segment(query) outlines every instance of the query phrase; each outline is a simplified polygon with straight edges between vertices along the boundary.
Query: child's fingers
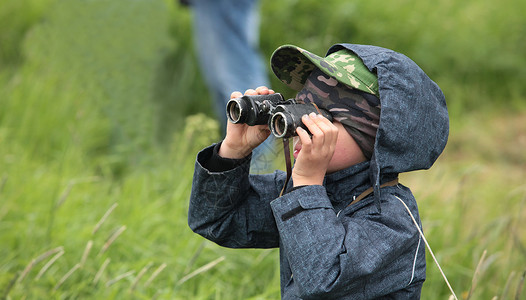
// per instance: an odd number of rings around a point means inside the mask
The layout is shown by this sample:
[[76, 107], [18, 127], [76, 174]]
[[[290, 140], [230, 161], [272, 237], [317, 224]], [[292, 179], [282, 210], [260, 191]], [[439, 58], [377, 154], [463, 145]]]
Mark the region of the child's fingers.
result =
[[231, 93], [230, 98], [231, 99], [233, 99], [238, 98], [243, 96], [241, 92], [237, 91], [235, 91]]
[[[261, 86], [254, 89], [247, 89], [244, 94], [245, 95], [251, 95], [249, 96], [258, 95], [264, 95], [273, 94], [276, 92], [275, 91], [265, 86]], [[242, 93], [238, 91], [235, 91], [231, 93], [230, 98], [231, 99], [242, 97], [243, 95]]]
[[302, 147], [302, 152], [307, 153], [308, 153], [311, 151], [312, 145], [312, 141], [307, 131], [300, 127], [297, 127], [296, 132], [297, 133], [301, 143]]
[[325, 135], [324, 133], [318, 125], [317, 115], [315, 113], [311, 113], [311, 114], [302, 118], [304, 125], [308, 128], [312, 135], [313, 146], [315, 147], [319, 147], [323, 145], [325, 141]]
[[257, 90], [251, 89], [247, 89], [244, 94], [245, 95], [257, 95], [259, 94], [255, 91]]
[[270, 94], [270, 89], [269, 91], [268, 87], [264, 86], [259, 86], [261, 87], [258, 87], [254, 90], [256, 91], [258, 95], [266, 95]]
[[[265, 86], [261, 86], [254, 89], [247, 89], [244, 94], [245, 95], [264, 95], [273, 94], [276, 92], [275, 91]], [[231, 93], [230, 98], [231, 99], [242, 97], [243, 95], [242, 93], [238, 91], [235, 91]]]
[[321, 115], [317, 115], [316, 117], [312, 119], [323, 133], [324, 135], [324, 142], [329, 145], [331, 145], [336, 142], [338, 134], [338, 128], [331, 122], [326, 118]]

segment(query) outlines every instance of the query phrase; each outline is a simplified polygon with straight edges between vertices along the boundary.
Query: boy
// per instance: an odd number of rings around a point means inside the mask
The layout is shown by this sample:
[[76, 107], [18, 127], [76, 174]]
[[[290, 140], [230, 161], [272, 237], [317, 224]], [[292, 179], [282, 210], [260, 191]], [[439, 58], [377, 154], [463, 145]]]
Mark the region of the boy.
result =
[[[303, 116], [302, 121], [312, 135], [298, 127], [294, 143], [295, 162], [291, 180], [283, 196], [278, 195], [287, 176], [280, 171], [264, 175], [249, 175], [250, 152], [269, 135], [268, 127], [228, 123], [225, 140], [198, 153], [189, 210], [189, 226], [196, 232], [222, 246], [236, 248], [280, 248], [281, 299], [418, 299], [425, 279], [425, 248], [417, 229], [401, 201], [408, 206], [415, 218], [419, 220], [417, 204], [410, 190], [396, 181], [399, 173], [431, 167], [444, 148], [448, 137], [448, 116], [444, 96], [438, 86], [410, 59], [394, 51], [378, 47], [338, 43], [330, 48], [326, 57], [322, 58], [296, 46], [282, 46], [272, 54], [271, 65], [275, 75], [292, 88], [298, 90], [297, 102], [312, 102], [330, 112], [334, 119], [333, 123], [318, 115]], [[274, 92], [261, 86], [256, 90], [249, 90], [246, 94], [265, 94]]]

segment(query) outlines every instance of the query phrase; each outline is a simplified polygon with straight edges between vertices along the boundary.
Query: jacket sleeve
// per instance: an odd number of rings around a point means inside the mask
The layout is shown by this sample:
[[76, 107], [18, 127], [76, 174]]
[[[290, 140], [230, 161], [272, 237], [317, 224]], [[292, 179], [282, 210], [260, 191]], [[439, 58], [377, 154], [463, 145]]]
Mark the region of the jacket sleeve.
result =
[[239, 165], [235, 166], [231, 169], [213, 172], [206, 168], [207, 161], [212, 157], [214, 146], [205, 149], [198, 154], [196, 161], [189, 206], [188, 221], [190, 227], [193, 231], [222, 246], [233, 248], [271, 248], [279, 246], [279, 236], [269, 203], [279, 195], [279, 173], [260, 175], [249, 175], [250, 159], [242, 160]]
[[[378, 214], [371, 198], [365, 199], [354, 205], [362, 207], [357, 210], [351, 206], [338, 214], [335, 212], [323, 186], [309, 186], [289, 193], [275, 200], [271, 204], [286, 255], [293, 275], [293, 280], [298, 287], [299, 295], [302, 299], [336, 299], [345, 296], [355, 299], [372, 299], [404, 289], [415, 281], [415, 270], [418, 269], [420, 279], [425, 277], [425, 251], [417, 230], [406, 210], [398, 199], [388, 193], [382, 192], [382, 213]], [[417, 218], [415, 202], [411, 209]]]

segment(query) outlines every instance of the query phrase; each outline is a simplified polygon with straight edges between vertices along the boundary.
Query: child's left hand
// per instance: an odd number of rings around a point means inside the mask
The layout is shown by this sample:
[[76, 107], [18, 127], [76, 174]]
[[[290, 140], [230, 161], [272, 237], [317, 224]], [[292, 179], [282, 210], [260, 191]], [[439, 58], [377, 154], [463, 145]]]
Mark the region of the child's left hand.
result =
[[300, 150], [297, 157], [292, 174], [294, 186], [307, 185], [322, 185], [326, 173], [335, 150], [338, 136], [338, 128], [323, 116], [312, 113], [308, 116], [303, 116], [302, 121], [311, 133], [312, 137], [303, 129], [298, 126], [297, 133], [300, 140]]

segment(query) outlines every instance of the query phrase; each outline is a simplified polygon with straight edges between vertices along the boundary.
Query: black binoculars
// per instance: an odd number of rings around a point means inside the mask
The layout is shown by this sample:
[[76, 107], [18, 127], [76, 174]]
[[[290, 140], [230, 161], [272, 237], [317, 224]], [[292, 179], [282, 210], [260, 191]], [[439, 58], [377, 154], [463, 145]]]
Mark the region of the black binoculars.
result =
[[302, 115], [313, 113], [320, 113], [332, 122], [332, 117], [328, 111], [318, 108], [314, 103], [300, 104], [293, 99], [285, 100], [281, 94], [275, 93], [276, 94], [250, 96], [246, 95], [239, 98], [229, 100], [226, 107], [227, 116], [230, 122], [235, 123], [243, 123], [250, 126], [267, 124], [275, 137], [280, 138], [288, 138], [297, 135], [296, 131], [297, 127], [301, 127], [311, 134], [301, 120]]

